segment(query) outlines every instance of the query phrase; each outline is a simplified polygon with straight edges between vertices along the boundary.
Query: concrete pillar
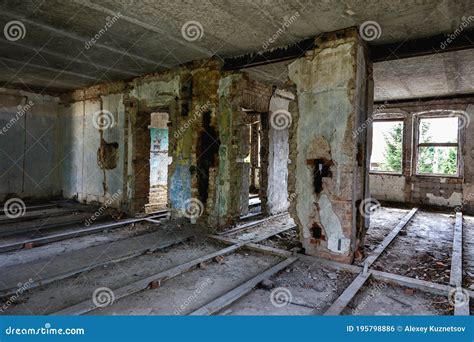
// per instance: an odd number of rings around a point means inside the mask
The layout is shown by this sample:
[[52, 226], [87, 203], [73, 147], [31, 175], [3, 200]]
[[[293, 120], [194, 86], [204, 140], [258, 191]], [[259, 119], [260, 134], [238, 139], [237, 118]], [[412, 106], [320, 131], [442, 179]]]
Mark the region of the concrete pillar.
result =
[[280, 90], [276, 90], [270, 101], [269, 110], [270, 111], [269, 140], [268, 180], [267, 201], [268, 212], [272, 215], [287, 211], [289, 206], [288, 197], [288, 167], [289, 145], [288, 141], [289, 137], [289, 122], [280, 121], [284, 125], [279, 125], [278, 118], [284, 119], [288, 112], [289, 106], [289, 102], [295, 99], [294, 95], [289, 92]]
[[373, 99], [372, 93], [373, 83], [369, 75], [370, 67], [364, 42], [355, 29], [349, 29], [342, 32], [329, 34], [322, 40], [318, 40], [316, 49], [289, 65], [289, 77], [295, 83], [297, 91], [297, 112], [292, 112], [290, 155], [291, 162], [289, 179], [290, 187], [294, 192], [290, 197], [291, 203], [290, 213], [299, 227], [301, 240], [306, 253], [345, 262], [351, 262], [355, 252], [363, 243], [365, 228], [368, 222], [358, 208], [366, 196], [368, 179], [366, 134], [354, 134], [358, 126], [367, 121]]

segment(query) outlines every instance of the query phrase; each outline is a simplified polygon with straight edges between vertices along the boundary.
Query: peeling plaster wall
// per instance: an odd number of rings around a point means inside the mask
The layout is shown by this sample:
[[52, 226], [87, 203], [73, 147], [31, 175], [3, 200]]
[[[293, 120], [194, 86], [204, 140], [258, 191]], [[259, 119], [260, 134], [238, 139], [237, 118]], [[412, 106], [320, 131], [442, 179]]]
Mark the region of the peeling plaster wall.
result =
[[405, 200], [405, 194], [404, 190], [405, 186], [405, 177], [401, 176], [385, 175], [378, 175], [370, 174], [370, 191], [371, 197], [376, 199], [385, 201], [404, 202]]
[[[287, 126], [282, 129], [276, 129], [273, 125], [269, 125], [269, 149], [268, 172], [268, 180], [267, 203], [268, 211], [271, 215], [287, 211], [289, 207], [288, 194], [288, 173], [289, 151], [289, 131]], [[290, 100], [294, 100], [294, 96], [290, 93], [278, 90], [272, 97], [270, 101], [270, 119], [275, 112], [283, 110], [288, 112]]]
[[[124, 190], [117, 202], [122, 209], [132, 212], [142, 211], [149, 191], [149, 175], [144, 154], [145, 150], [149, 161], [149, 146], [143, 137], [149, 138], [148, 126], [143, 131], [144, 115], [157, 111], [169, 113], [168, 206], [172, 208], [174, 215], [183, 215], [191, 199], [201, 200], [197, 174], [199, 137], [203, 135], [203, 114], [208, 112], [211, 119], [210, 125], [217, 132], [219, 148], [216, 157], [216, 164], [209, 168], [209, 184], [201, 218], [212, 225], [223, 226], [233, 223], [239, 218], [239, 192], [241, 188], [242, 167], [238, 164], [244, 150], [239, 139], [243, 127], [242, 96], [248, 80], [238, 73], [225, 74], [220, 70], [221, 64], [211, 60], [204, 63], [195, 63], [163, 73], [143, 76], [126, 83], [110, 83], [75, 92], [66, 98], [63, 110], [63, 124], [69, 127], [61, 137], [70, 154], [68, 162], [63, 171], [63, 186], [68, 197], [76, 197], [82, 201], [104, 201], [104, 183], [108, 190], [119, 188]], [[118, 164], [112, 176], [108, 169], [104, 177], [97, 164], [96, 153], [100, 140], [96, 130], [90, 123], [90, 115], [101, 108], [113, 112], [117, 126], [104, 132], [104, 138], [118, 142], [120, 151]], [[83, 139], [85, 146], [80, 146]]]
[[[353, 127], [367, 116], [368, 101], [367, 90], [370, 84], [367, 80], [366, 53], [355, 31], [349, 30], [344, 37], [332, 35], [326, 40], [317, 43], [320, 48], [289, 65], [289, 77], [297, 86], [298, 113], [292, 126], [290, 159], [293, 164], [290, 173], [294, 187], [291, 213], [300, 228], [302, 242], [306, 253], [348, 262], [352, 260], [353, 254], [361, 242], [356, 237], [363, 229], [364, 220], [357, 220], [358, 213], [357, 204], [363, 199], [365, 190], [364, 180], [366, 156], [362, 151], [366, 141], [359, 145], [352, 135]], [[316, 192], [318, 176], [321, 180], [321, 192]], [[363, 182], [356, 186], [355, 182]]]
[[[86, 203], [104, 203], [114, 199], [108, 206], [119, 208], [122, 197], [123, 185], [123, 174], [125, 147], [124, 142], [124, 113], [123, 96], [119, 94], [110, 94], [91, 99], [78, 101], [68, 105], [60, 105], [59, 123], [61, 128], [59, 146], [62, 158], [61, 169], [61, 183], [62, 193], [65, 198], [73, 198]], [[108, 143], [118, 143], [118, 162], [116, 167], [110, 170], [100, 168], [98, 161], [98, 150], [101, 144], [101, 138]], [[113, 115], [112, 124], [109, 128], [105, 129], [102, 134], [94, 120], [94, 114], [101, 110], [108, 111]]]
[[58, 167], [61, 161], [56, 150], [60, 128], [57, 121], [59, 98], [11, 89], [1, 88], [0, 93], [0, 203], [9, 198], [17, 197], [29, 200], [60, 196], [60, 187]]
[[433, 111], [445, 111], [454, 110], [464, 112], [468, 122], [474, 122], [474, 99], [454, 99], [452, 100], [436, 100], [428, 103], [420, 102], [408, 102], [404, 104], [385, 104], [376, 108], [378, 114], [383, 117], [398, 116], [398, 113], [404, 113], [402, 117], [404, 124], [404, 136], [403, 169], [401, 175], [391, 175], [374, 173], [370, 173], [370, 192], [372, 197], [376, 199], [391, 202], [399, 202], [410, 203], [414, 205], [423, 205], [443, 207], [462, 207], [465, 213], [474, 213], [474, 189], [472, 185], [474, 181], [474, 125], [471, 123], [462, 129], [461, 152], [461, 177], [436, 177], [419, 175], [415, 174], [413, 162], [414, 156], [413, 143], [414, 129], [414, 115], [420, 112]]
[[[217, 173], [215, 186], [216, 190], [216, 196], [214, 210], [211, 217], [210, 223], [214, 225], [224, 225], [234, 216], [240, 215], [240, 191], [232, 193], [231, 189], [237, 189], [231, 183], [238, 184], [241, 179], [241, 174], [237, 168], [237, 156], [239, 151], [237, 146], [232, 146], [233, 140], [233, 124], [234, 114], [239, 115], [239, 109], [238, 104], [235, 99], [237, 90], [237, 85], [241, 78], [241, 75], [230, 75], [220, 79], [218, 92], [219, 98], [219, 116], [218, 120], [220, 144], [219, 149], [219, 166]], [[228, 213], [231, 217], [225, 217]], [[231, 171], [233, 175], [231, 178]]]

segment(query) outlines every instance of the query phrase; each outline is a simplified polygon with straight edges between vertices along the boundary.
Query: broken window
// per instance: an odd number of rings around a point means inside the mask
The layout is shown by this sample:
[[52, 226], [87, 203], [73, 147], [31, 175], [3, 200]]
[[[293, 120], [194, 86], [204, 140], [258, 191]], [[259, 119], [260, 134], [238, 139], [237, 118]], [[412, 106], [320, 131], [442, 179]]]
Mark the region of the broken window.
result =
[[372, 150], [370, 164], [370, 171], [375, 172], [402, 173], [403, 139], [403, 120], [384, 120], [382, 121], [374, 121], [373, 123]]
[[458, 117], [438, 117], [420, 118], [418, 122], [418, 137], [416, 163], [417, 174], [428, 175], [455, 176], [459, 175], [458, 168], [459, 140], [458, 131]]

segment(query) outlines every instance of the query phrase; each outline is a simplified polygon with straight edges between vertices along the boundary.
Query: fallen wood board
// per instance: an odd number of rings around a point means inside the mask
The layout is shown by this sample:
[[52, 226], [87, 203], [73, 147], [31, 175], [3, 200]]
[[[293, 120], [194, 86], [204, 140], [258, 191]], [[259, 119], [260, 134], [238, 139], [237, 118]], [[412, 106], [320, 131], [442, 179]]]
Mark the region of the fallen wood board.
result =
[[[451, 286], [426, 281], [376, 270], [369, 270], [373, 278], [380, 281], [392, 282], [394, 284], [411, 288], [438, 295], [446, 296], [452, 288]], [[298, 253], [297, 255], [301, 260], [306, 262], [333, 268], [338, 270], [342, 270], [354, 273], [361, 273], [364, 268], [354, 265], [342, 263], [335, 261]], [[293, 255], [293, 253], [285, 250], [267, 246], [263, 246], [256, 243], [248, 243], [243, 247], [256, 251], [264, 252], [278, 256], [287, 257]], [[235, 243], [236, 240], [228, 238], [216, 236], [211, 236], [211, 238], [227, 243]], [[468, 290], [465, 289], [469, 295], [470, 298], [474, 299], [474, 291]]]
[[232, 229], [222, 232], [218, 233], [218, 235], [223, 235], [221, 236], [229, 235], [233, 233], [248, 229], [266, 222], [272, 219], [282, 217], [286, 215], [288, 215], [288, 213], [280, 213], [282, 214], [273, 215], [275, 216], [266, 217], [262, 219], [250, 222], [243, 225], [240, 225]]
[[451, 261], [450, 284], [455, 287], [462, 287], [462, 246], [463, 224], [463, 217], [461, 212], [457, 212], [455, 217], [455, 221], [453, 235], [453, 243]]
[[[45, 230], [59, 228], [80, 223], [84, 223], [87, 218], [86, 216], [74, 217], [67, 220], [63, 220], [59, 222], [55, 222], [47, 224], [41, 224], [39, 221], [36, 225], [21, 226], [15, 225], [6, 227], [2, 226], [0, 228], [0, 237], [2, 237], [24, 233], [33, 232], [43, 231]], [[27, 221], [21, 223], [28, 223]]]
[[274, 266], [261, 273], [237, 287], [200, 308], [192, 312], [190, 315], [211, 315], [216, 313], [220, 311], [226, 307], [230, 305], [242, 297], [252, 291], [255, 286], [264, 280], [279, 272], [298, 260], [298, 257], [291, 257]]
[[239, 220], [242, 221], [246, 220], [250, 218], [262, 215], [261, 211], [256, 213], [250, 213], [246, 215], [242, 216], [240, 216]]
[[438, 295], [447, 296], [451, 288], [450, 286], [417, 279], [403, 276], [381, 271], [373, 270], [369, 270], [373, 278], [380, 281], [390, 282], [400, 286], [416, 289], [433, 294]]
[[25, 280], [32, 279], [29, 289], [58, 280], [66, 278], [98, 267], [132, 258], [143, 254], [149, 251], [154, 251], [168, 247], [184, 241], [190, 238], [190, 234], [185, 233], [180, 237], [166, 238], [162, 232], [156, 232], [89, 247], [60, 254], [53, 257], [36, 260], [18, 265], [13, 265], [6, 267], [0, 269], [2, 276], [0, 284], [0, 295], [7, 295], [17, 291], [18, 283], [24, 283]]
[[297, 227], [296, 225], [283, 225], [272, 231], [267, 232], [263, 232], [260, 235], [253, 238], [246, 239], [242, 239], [236, 238], [235, 240], [242, 242], [248, 242], [248, 243], [252, 242], [254, 243], [262, 241], [267, 239], [273, 236], [284, 232], [293, 229]]
[[[236, 244], [228, 247], [202, 257], [193, 260], [156, 274], [140, 280], [120, 288], [113, 290], [115, 300], [128, 296], [141, 291], [147, 288], [151, 282], [158, 281], [175, 277], [197, 266], [202, 263], [212, 259], [218, 256], [221, 256], [232, 252], [242, 247], [243, 244]], [[93, 303], [92, 298], [89, 299], [51, 314], [54, 315], [80, 315], [97, 309], [97, 306]]]
[[398, 234], [409, 222], [416, 213], [419, 208], [412, 208], [408, 214], [404, 216], [394, 229], [391, 231], [377, 247], [364, 261], [364, 268], [366, 269], [372, 265], [384, 251], [388, 247]]
[[370, 276], [370, 273], [360, 273], [354, 280], [336, 300], [332, 304], [324, 314], [325, 316], [332, 315], [339, 315], [354, 297], [359, 290], [363, 286]]
[[[116, 228], [126, 225], [134, 223], [143, 221], [143, 219], [126, 219], [120, 221], [95, 225], [87, 228], [79, 229], [69, 232], [52, 235], [39, 238], [22, 240], [18, 242], [2, 245], [0, 247], [0, 253], [19, 249], [23, 248], [25, 244], [32, 244], [33, 247], [44, 245], [50, 243], [91, 234], [103, 231], [104, 230]], [[166, 214], [162, 214], [162, 217], [166, 217]]]
[[[55, 204], [51, 203], [46, 203], [48, 204], [43, 204], [37, 205], [27, 206], [25, 210], [27, 212], [45, 209], [59, 207]], [[5, 204], [1, 204], [0, 215], [0, 216], [5, 214], [4, 205]]]
[[53, 217], [72, 214], [76, 211], [71, 209], [57, 208], [46, 208], [48, 209], [34, 211], [30, 212], [25, 211], [24, 215], [17, 218], [10, 218], [6, 216], [0, 216], [0, 224], [14, 224], [18, 222], [22, 222], [36, 219], [49, 217]]
[[[297, 253], [296, 254], [289, 251], [272, 247], [261, 245], [255, 242], [251, 242], [246, 244], [245, 244], [244, 248], [247, 248], [256, 251], [270, 254], [282, 257], [289, 257], [293, 255], [297, 255], [300, 259], [309, 263], [330, 267], [338, 270], [342, 270], [347, 271], [353, 273], [360, 273], [363, 269], [360, 267], [355, 265], [342, 263], [328, 259], [324, 259], [313, 256]], [[219, 236], [211, 235], [210, 238], [226, 243], [231, 244], [241, 242], [235, 239]]]
[[148, 218], [144, 218], [143, 220], [154, 224], [158, 224], [162, 222], [161, 221], [154, 219]]

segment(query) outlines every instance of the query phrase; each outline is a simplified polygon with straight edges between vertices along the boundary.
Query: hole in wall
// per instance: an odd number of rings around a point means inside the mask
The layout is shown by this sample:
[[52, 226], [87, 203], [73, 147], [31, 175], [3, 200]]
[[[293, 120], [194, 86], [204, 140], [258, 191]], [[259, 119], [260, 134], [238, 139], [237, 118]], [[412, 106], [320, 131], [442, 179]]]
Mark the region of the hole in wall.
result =
[[314, 190], [316, 194], [320, 194], [323, 189], [323, 177], [332, 177], [332, 172], [331, 174], [330, 168], [333, 164], [332, 160], [328, 160], [324, 158], [318, 158], [320, 159], [309, 160], [307, 164], [313, 165], [313, 182]]
[[322, 227], [317, 223], [313, 223], [313, 224], [310, 229], [312, 237], [311, 239], [311, 243], [316, 244], [320, 244], [321, 241], [325, 241], [326, 239]]
[[116, 142], [109, 143], [102, 139], [101, 138], [101, 142], [97, 152], [97, 156], [98, 164], [101, 169], [109, 170], [117, 167], [118, 160], [119, 154], [118, 152], [119, 144]]

